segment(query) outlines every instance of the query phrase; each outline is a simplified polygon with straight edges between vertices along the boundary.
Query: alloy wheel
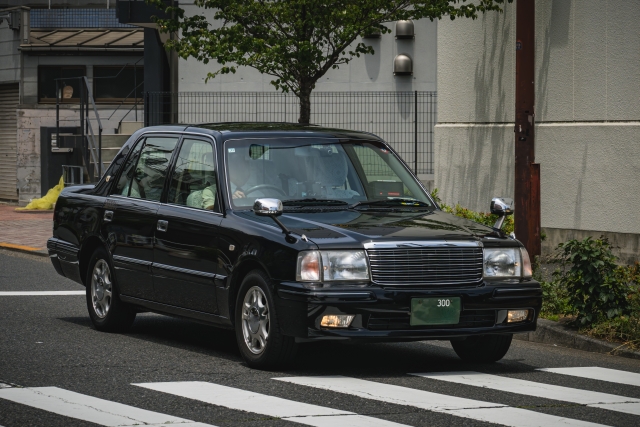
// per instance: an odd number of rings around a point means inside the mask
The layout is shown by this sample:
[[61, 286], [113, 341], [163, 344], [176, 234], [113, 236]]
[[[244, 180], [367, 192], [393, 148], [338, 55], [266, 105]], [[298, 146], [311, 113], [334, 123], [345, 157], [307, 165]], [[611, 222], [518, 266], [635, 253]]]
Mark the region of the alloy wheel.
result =
[[268, 302], [266, 296], [260, 287], [254, 286], [248, 290], [243, 301], [242, 312], [242, 330], [245, 343], [250, 351], [254, 354], [261, 354], [265, 349], [268, 341], [269, 333], [269, 322], [270, 318]]
[[112, 293], [113, 289], [110, 269], [108, 263], [103, 259], [99, 259], [96, 263], [93, 270], [91, 281], [91, 295], [94, 312], [101, 319], [106, 317], [109, 311], [112, 301]]

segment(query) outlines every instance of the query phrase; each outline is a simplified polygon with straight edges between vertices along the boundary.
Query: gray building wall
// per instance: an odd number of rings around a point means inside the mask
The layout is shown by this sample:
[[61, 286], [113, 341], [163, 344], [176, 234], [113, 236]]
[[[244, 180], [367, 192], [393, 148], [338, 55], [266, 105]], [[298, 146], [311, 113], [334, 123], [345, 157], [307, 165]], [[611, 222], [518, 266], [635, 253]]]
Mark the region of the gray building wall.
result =
[[[395, 40], [395, 24], [388, 24], [393, 33], [383, 35], [378, 39], [364, 39], [365, 43], [370, 44], [377, 53], [354, 59], [350, 64], [328, 72], [317, 85], [316, 90], [325, 91], [436, 91], [437, 21], [432, 22], [426, 19], [414, 22], [415, 32], [415, 40]], [[220, 65], [213, 61], [206, 65], [191, 58], [187, 60], [179, 59], [179, 76], [178, 91], [276, 91], [269, 82], [274, 78], [259, 73], [254, 69], [243, 67], [234, 74], [218, 76], [205, 84], [207, 73], [216, 71]], [[396, 55], [401, 53], [408, 54], [413, 60], [413, 76], [393, 76], [393, 61]], [[186, 0], [179, 2], [188, 15], [202, 14], [216, 25], [212, 11], [193, 6], [193, 0]]]
[[[640, 0], [536, 0], [536, 160], [541, 165], [542, 226], [549, 238], [543, 244], [544, 251], [563, 239], [604, 234], [616, 240], [626, 261], [637, 259], [640, 240], [640, 193], [636, 190], [640, 177], [640, 16]], [[441, 21], [438, 36], [439, 115], [435, 133], [435, 182], [444, 201], [486, 211], [491, 196], [513, 196], [514, 152], [515, 4], [506, 4], [504, 14], [488, 14], [475, 21], [467, 20]]]
[[5, 83], [16, 82], [20, 82], [20, 54], [17, 47], [20, 45], [20, 31], [10, 29], [5, 21], [0, 26], [0, 82]]

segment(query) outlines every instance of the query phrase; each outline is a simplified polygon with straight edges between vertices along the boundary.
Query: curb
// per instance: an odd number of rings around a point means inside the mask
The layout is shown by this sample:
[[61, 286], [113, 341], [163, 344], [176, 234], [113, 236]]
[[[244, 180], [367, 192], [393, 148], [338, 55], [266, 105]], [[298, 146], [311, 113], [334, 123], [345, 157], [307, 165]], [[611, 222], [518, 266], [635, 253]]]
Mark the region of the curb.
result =
[[39, 215], [47, 214], [53, 216], [53, 210], [18, 210], [14, 209], [13, 212], [21, 214], [25, 214], [32, 215], [32, 214]]
[[49, 255], [47, 249], [34, 248], [32, 247], [19, 245], [8, 243], [0, 242], [0, 249], [29, 254], [44, 257], [48, 257]]
[[585, 351], [631, 358], [640, 360], [640, 352], [630, 350], [622, 349], [620, 344], [615, 343], [611, 343], [580, 334], [574, 330], [556, 322], [545, 319], [538, 319], [536, 331], [523, 334], [515, 334], [514, 339], [533, 342], [549, 344], [553, 344], [564, 347], [573, 348]]

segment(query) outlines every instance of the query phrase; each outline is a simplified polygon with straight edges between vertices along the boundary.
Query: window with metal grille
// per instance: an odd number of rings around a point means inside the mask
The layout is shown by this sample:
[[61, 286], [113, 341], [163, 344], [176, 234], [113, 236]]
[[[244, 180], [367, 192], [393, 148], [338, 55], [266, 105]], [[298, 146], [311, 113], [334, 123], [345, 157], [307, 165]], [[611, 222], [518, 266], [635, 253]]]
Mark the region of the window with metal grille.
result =
[[80, 81], [77, 77], [81, 77], [86, 75], [86, 67], [80, 65], [76, 66], [38, 66], [38, 99], [40, 103], [56, 103], [56, 79], [63, 79], [59, 80], [60, 102], [69, 103], [79, 103]]
[[93, 92], [96, 103], [133, 103], [142, 101], [144, 70], [143, 66], [93, 66]]

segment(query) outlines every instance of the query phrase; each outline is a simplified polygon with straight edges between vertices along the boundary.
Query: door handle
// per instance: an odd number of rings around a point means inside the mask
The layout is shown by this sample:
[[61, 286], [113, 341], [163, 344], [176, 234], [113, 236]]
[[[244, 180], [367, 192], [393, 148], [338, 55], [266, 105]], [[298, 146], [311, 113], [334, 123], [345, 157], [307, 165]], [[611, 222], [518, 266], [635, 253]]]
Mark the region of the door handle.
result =
[[168, 227], [168, 221], [164, 220], [158, 220], [157, 225], [157, 230], [162, 232], [166, 232]]
[[111, 222], [113, 218], [113, 211], [108, 210], [104, 212], [103, 221], [106, 222]]

